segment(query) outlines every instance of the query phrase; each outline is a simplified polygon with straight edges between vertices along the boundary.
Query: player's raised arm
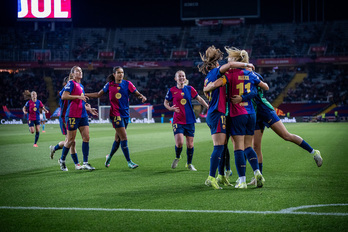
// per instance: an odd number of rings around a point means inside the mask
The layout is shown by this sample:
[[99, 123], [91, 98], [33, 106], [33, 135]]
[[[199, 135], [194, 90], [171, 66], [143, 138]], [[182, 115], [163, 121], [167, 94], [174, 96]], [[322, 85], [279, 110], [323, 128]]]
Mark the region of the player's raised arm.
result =
[[225, 77], [222, 77], [213, 82], [210, 82], [207, 86], [206, 85], [203, 89], [204, 92], [208, 92], [213, 90], [217, 88], [225, 85], [226, 83], [227, 82]]
[[104, 92], [102, 88], [99, 92], [89, 93], [85, 93], [85, 96], [91, 98], [99, 98], [104, 95], [105, 92]]

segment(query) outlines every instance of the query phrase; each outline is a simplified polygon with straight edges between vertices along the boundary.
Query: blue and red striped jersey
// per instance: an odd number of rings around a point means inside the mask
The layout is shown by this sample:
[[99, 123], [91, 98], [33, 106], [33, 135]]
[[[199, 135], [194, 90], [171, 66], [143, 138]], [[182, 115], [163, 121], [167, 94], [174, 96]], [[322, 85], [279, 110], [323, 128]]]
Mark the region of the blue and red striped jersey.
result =
[[197, 91], [191, 86], [185, 86], [181, 89], [177, 88], [177, 86], [173, 86], [175, 87], [170, 88], [167, 93], [165, 99], [169, 101], [172, 101], [174, 105], [180, 109], [180, 112], [174, 112], [173, 119], [173, 124], [189, 124], [196, 123], [196, 120], [192, 105], [192, 99], [196, 98], [198, 95]]
[[129, 98], [130, 94], [136, 92], [137, 90], [135, 86], [134, 86], [132, 82], [123, 79], [121, 83], [116, 83], [113, 81], [106, 83], [104, 87], [103, 88], [104, 93], [110, 92], [109, 93], [109, 99], [111, 106], [110, 111], [110, 115], [111, 117], [118, 116], [125, 117], [129, 117]]

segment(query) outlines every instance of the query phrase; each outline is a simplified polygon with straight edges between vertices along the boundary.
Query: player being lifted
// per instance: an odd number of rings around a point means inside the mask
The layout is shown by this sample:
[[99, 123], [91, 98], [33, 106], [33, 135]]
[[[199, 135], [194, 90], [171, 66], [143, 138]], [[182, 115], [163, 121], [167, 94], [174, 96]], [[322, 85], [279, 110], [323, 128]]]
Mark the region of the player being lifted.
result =
[[128, 164], [128, 167], [133, 169], [139, 167], [130, 158], [128, 146], [128, 142], [126, 130], [128, 125], [129, 119], [129, 98], [131, 93], [135, 94], [143, 103], [148, 99], [138, 91], [132, 82], [123, 79], [124, 77], [124, 72], [123, 67], [117, 66], [113, 68], [113, 73], [108, 76], [108, 81], [103, 88], [99, 92], [91, 93], [87, 93], [86, 96], [92, 98], [98, 98], [108, 92], [109, 94], [109, 100], [111, 105], [110, 112], [110, 119], [115, 130], [115, 139], [112, 146], [110, 153], [106, 157], [105, 167], [110, 167], [110, 162], [113, 156], [118, 149], [120, 145]]

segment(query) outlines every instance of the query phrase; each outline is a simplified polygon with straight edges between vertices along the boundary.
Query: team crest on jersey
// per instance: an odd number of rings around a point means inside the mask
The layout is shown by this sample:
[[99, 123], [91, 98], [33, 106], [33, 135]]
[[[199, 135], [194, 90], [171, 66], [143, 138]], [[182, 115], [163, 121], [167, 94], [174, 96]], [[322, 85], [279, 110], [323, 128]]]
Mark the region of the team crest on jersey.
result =
[[121, 93], [116, 93], [115, 97], [116, 99], [120, 99], [122, 97]]
[[37, 108], [35, 107], [32, 109], [35, 111], [37, 111]]
[[181, 99], [180, 103], [183, 105], [185, 105], [187, 103], [186, 99]]
[[119, 91], [121, 87], [117, 87], [117, 88]]
[[75, 125], [70, 125], [71, 128], [75, 127], [73, 126]]

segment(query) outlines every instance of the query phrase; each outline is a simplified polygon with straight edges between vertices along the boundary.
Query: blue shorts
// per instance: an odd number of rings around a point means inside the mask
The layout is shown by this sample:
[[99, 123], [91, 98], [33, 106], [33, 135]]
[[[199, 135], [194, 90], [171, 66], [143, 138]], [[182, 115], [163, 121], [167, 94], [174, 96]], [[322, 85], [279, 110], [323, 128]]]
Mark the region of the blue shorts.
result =
[[78, 118], [70, 117], [66, 117], [66, 126], [67, 130], [72, 131], [76, 130], [80, 127], [85, 126], [89, 126], [88, 117]]
[[244, 114], [246, 115], [241, 115], [234, 117], [232, 117], [231, 124], [231, 134], [232, 136], [241, 135], [254, 135], [254, 131], [256, 122], [256, 115], [254, 114]]
[[195, 124], [193, 123], [191, 124], [172, 124], [172, 126], [174, 134], [175, 135], [180, 133], [185, 135], [186, 136], [194, 137], [195, 129]]
[[34, 125], [40, 125], [40, 120], [29, 120], [28, 123], [29, 127], [34, 127]]
[[226, 119], [225, 114], [217, 111], [215, 111], [207, 115], [206, 122], [209, 127], [211, 131], [211, 135], [219, 133], [223, 133], [226, 134]]
[[257, 114], [257, 118], [256, 123], [255, 130], [264, 130], [265, 126], [269, 127], [280, 120], [280, 119], [276, 113], [275, 111], [258, 111]]
[[67, 134], [67, 129], [66, 124], [60, 116], [59, 118], [59, 122], [62, 134], [65, 135]]
[[125, 129], [127, 128], [129, 120], [129, 117], [124, 117], [124, 118], [120, 116], [110, 116], [110, 121], [112, 122], [113, 128], [118, 128], [125, 127]]

